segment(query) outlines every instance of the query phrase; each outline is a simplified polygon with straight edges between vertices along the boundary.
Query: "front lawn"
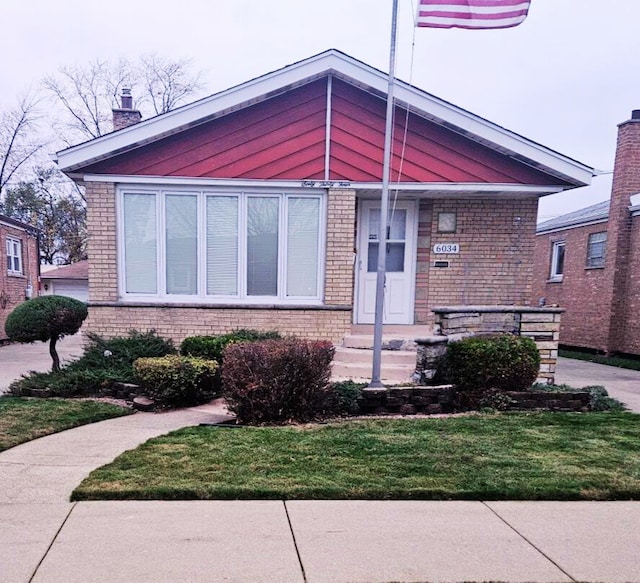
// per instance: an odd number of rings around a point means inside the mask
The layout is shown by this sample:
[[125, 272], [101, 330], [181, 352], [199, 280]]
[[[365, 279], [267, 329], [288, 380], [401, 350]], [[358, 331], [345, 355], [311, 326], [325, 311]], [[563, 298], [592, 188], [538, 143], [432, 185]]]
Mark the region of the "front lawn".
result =
[[131, 410], [112, 404], [93, 401], [61, 399], [35, 399], [12, 397], [0, 397], [0, 451], [43, 436], [86, 424], [124, 415], [131, 414]]
[[445, 418], [348, 421], [297, 427], [254, 427], [238, 428], [204, 427], [187, 428], [153, 439], [92, 473], [74, 492], [71, 499], [469, 499], [474, 500], [525, 499], [529, 500], [640, 499], [640, 415], [618, 412], [582, 414], [564, 413], [496, 414]]

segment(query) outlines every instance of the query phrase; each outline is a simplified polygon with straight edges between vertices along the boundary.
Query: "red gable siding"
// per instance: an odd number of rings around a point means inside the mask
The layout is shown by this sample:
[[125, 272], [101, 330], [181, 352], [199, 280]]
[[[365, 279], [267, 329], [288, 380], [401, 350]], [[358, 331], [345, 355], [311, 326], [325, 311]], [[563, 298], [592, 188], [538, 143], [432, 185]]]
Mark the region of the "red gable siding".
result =
[[[158, 141], [82, 169], [85, 173], [106, 174], [256, 179], [322, 180], [324, 176], [326, 105], [327, 82], [324, 78]], [[414, 114], [410, 113], [401, 182], [557, 184], [558, 180]], [[334, 78], [332, 95], [330, 165], [330, 179], [378, 183], [381, 179], [386, 105], [383, 99]], [[393, 149], [392, 180], [397, 181], [407, 111], [396, 108]]]
[[297, 179], [301, 178], [322, 179], [324, 175], [326, 106], [326, 80], [320, 80], [180, 133], [83, 169], [86, 173], [138, 175], [262, 179]]
[[[445, 182], [551, 184], [559, 182], [545, 174], [528, 167], [452, 131], [441, 127], [414, 114], [409, 114], [407, 139], [401, 182]], [[383, 151], [386, 104], [383, 100], [343, 82], [334, 81], [332, 101], [331, 160], [331, 180], [380, 181], [382, 174]], [[406, 110], [397, 106], [395, 113], [392, 168], [392, 180], [397, 182], [405, 130]]]

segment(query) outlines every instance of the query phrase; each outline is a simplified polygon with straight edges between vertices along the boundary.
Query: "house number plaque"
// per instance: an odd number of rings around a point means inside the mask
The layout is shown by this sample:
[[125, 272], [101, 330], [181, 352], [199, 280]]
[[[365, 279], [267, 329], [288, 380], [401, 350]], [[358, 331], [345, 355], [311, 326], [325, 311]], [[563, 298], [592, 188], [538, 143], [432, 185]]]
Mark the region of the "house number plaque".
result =
[[460, 250], [460, 247], [458, 243], [436, 243], [433, 247], [433, 252], [436, 254], [458, 254]]

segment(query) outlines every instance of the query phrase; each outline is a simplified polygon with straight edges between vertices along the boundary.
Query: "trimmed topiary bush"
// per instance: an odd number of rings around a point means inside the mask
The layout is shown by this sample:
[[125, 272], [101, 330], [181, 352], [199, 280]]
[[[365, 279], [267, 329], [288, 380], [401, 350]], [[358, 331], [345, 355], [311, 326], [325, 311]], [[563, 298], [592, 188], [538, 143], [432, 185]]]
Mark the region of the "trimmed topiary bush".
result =
[[5, 323], [5, 331], [9, 339], [22, 343], [31, 343], [38, 340], [44, 342], [49, 341], [49, 351], [52, 358], [52, 371], [60, 371], [60, 361], [56, 349], [57, 341], [67, 335], [73, 335], [78, 331], [88, 314], [86, 303], [64, 296], [50, 295], [31, 299], [17, 306], [8, 316]]
[[175, 407], [194, 405], [211, 399], [214, 395], [214, 380], [218, 366], [216, 361], [185, 356], [169, 355], [164, 357], [154, 358], [141, 358], [135, 361], [133, 365], [135, 378], [143, 386], [145, 395], [154, 400], [157, 405]]
[[536, 380], [540, 365], [540, 356], [534, 341], [530, 338], [505, 334], [493, 336], [473, 336], [448, 345], [445, 361], [445, 375], [455, 387], [458, 408], [470, 409], [492, 406], [498, 395], [508, 391], [522, 391], [528, 389]]
[[334, 353], [332, 343], [324, 341], [315, 342], [294, 338], [232, 344], [225, 349], [222, 373], [223, 394], [226, 398], [229, 410], [235, 414], [241, 423], [285, 423], [289, 421], [305, 422], [323, 416], [330, 411], [334, 394], [329, 385], [331, 371], [330, 366]]

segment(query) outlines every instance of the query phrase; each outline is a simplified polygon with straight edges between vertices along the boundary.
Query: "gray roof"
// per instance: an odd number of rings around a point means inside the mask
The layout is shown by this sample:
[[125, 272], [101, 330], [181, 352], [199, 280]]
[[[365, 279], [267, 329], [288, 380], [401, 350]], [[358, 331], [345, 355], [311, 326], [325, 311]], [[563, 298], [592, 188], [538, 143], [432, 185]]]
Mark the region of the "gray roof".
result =
[[609, 200], [607, 200], [596, 204], [543, 222], [537, 225], [536, 231], [538, 234], [551, 231], [580, 226], [584, 224], [591, 223], [596, 221], [608, 219], [609, 213]]

